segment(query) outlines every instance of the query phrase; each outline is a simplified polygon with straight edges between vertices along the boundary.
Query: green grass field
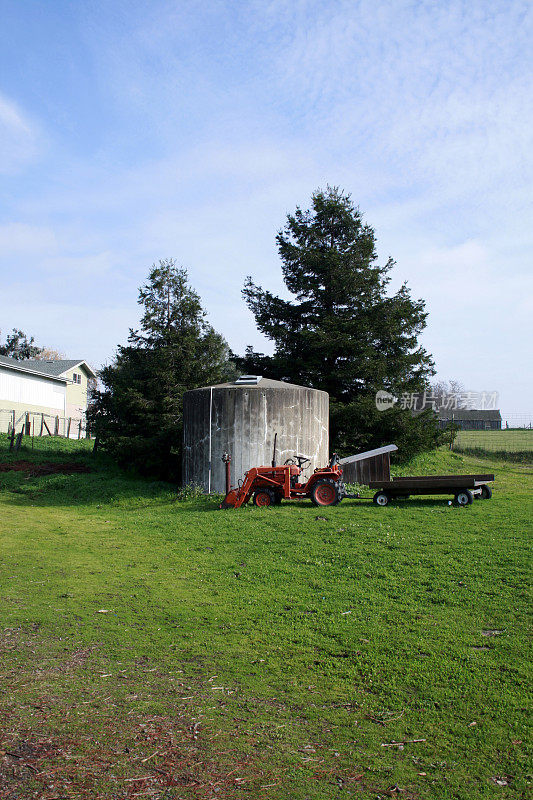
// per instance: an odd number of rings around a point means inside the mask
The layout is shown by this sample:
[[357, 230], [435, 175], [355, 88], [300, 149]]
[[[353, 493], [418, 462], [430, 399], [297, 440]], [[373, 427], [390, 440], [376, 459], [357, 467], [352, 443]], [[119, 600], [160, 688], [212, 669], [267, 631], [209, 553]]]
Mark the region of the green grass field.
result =
[[91, 474], [29, 476], [22, 472], [0, 472], [1, 611], [0, 702], [0, 798], [11, 800], [163, 798], [377, 799], [392, 797], [428, 800], [529, 797], [531, 763], [528, 759], [530, 556], [532, 470], [529, 466], [479, 460], [445, 450], [425, 455], [400, 470], [405, 474], [496, 471], [494, 499], [463, 508], [448, 505], [446, 498], [415, 498], [378, 509], [369, 501], [348, 500], [333, 509], [317, 509], [308, 503], [220, 512], [213, 497], [179, 501], [172, 486], [124, 476], [103, 457], [92, 459], [87, 442], [69, 442], [66, 454], [58, 440], [41, 440], [15, 457], [7, 452], [7, 437], [0, 437], [0, 463], [16, 459], [78, 462], [92, 467]]
[[455, 449], [463, 451], [482, 450], [488, 453], [492, 452], [512, 454], [529, 454], [530, 462], [533, 454], [533, 429], [507, 429], [491, 431], [475, 430], [458, 431], [454, 443]]

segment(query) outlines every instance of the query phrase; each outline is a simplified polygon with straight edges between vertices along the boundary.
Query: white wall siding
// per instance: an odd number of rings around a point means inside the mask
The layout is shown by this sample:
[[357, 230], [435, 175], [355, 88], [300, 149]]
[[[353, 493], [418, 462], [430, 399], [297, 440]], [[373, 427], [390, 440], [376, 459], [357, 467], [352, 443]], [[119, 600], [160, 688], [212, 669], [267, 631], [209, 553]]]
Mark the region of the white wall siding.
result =
[[64, 414], [66, 401], [66, 384], [37, 376], [0, 367], [0, 407], [9, 408], [9, 402], [24, 404], [31, 406], [41, 406], [45, 409], [52, 409]]

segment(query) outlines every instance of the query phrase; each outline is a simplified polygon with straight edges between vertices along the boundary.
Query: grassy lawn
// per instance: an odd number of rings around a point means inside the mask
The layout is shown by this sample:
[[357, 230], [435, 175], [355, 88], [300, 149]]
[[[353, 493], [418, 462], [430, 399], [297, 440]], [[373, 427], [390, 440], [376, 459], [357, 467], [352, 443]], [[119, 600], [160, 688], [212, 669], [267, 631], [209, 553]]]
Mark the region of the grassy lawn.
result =
[[506, 429], [490, 431], [484, 430], [472, 430], [458, 431], [453, 446], [458, 450], [481, 450], [499, 453], [529, 454], [529, 463], [533, 458], [533, 429]]
[[[306, 503], [221, 512], [213, 498], [178, 500], [172, 486], [125, 477], [103, 457], [93, 458], [87, 442], [69, 442], [67, 454], [57, 440], [41, 440], [15, 457], [31, 461], [72, 461], [92, 467], [89, 474], [30, 476], [23, 472], [0, 472], [0, 641], [0, 799], [225, 798], [408, 798], [429, 800], [528, 797], [528, 632], [532, 470], [526, 465], [482, 460], [442, 450], [401, 468], [403, 474], [494, 471], [497, 475], [493, 499], [464, 508], [449, 506], [446, 498], [414, 498], [379, 509], [369, 501], [346, 500], [337, 508], [323, 510]], [[7, 437], [0, 437], [0, 464], [16, 458], [7, 452]]]

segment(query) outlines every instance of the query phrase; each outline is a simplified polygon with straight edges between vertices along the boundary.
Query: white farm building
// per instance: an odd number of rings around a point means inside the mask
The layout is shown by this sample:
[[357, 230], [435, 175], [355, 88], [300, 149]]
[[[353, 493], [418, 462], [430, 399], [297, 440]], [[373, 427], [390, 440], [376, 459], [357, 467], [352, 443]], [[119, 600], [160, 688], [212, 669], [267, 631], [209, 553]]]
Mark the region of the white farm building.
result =
[[25, 424], [31, 424], [33, 431], [39, 424], [39, 429], [44, 426], [46, 432], [68, 434], [84, 421], [88, 396], [88, 382], [97, 377], [85, 360], [61, 360], [57, 361], [17, 360], [0, 355], [0, 432], [4, 432], [14, 424], [17, 431]]

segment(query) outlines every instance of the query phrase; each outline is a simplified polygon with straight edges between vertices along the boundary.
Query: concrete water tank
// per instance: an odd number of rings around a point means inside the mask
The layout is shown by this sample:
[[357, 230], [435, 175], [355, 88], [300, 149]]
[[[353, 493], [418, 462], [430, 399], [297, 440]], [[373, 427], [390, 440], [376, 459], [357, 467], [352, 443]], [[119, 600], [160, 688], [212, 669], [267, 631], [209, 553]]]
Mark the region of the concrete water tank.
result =
[[184, 436], [183, 459], [183, 484], [198, 484], [207, 491], [224, 493], [225, 489], [225, 467], [220, 458], [225, 451], [231, 454], [232, 484], [236, 484], [252, 466], [271, 465], [275, 434], [277, 434], [277, 464], [283, 464], [285, 460], [296, 455], [303, 455], [312, 459], [303, 472], [308, 477], [317, 466], [326, 466], [329, 456], [329, 397], [326, 392], [257, 376], [241, 376], [238, 381], [190, 390], [184, 394], [183, 403]]

